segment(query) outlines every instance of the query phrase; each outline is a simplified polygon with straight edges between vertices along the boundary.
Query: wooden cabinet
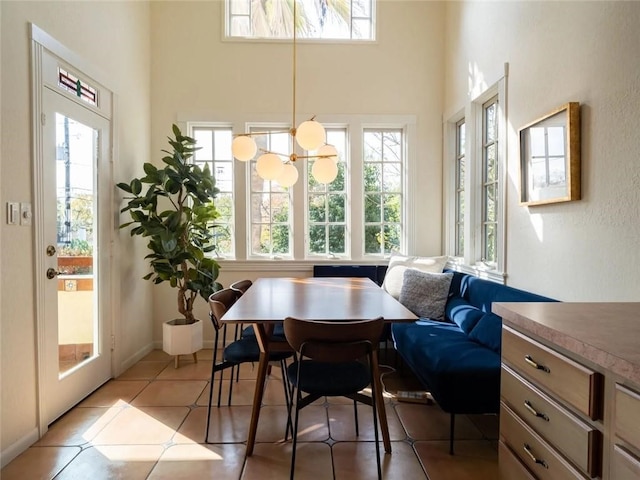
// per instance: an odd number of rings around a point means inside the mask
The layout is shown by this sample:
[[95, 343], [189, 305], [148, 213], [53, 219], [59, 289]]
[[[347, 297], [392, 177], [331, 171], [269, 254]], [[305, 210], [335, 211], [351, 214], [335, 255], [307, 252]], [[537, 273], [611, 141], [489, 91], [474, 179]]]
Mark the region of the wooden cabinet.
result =
[[513, 412], [535, 431], [545, 438], [580, 469], [593, 476], [597, 476], [601, 449], [601, 434], [594, 426], [581, 420], [557, 402], [519, 375], [508, 366], [503, 365], [502, 376], [502, 400]]
[[543, 390], [548, 391], [564, 402], [593, 419], [598, 419], [601, 411], [598, 396], [601, 390], [602, 383], [600, 374], [544, 346], [509, 328], [503, 329], [502, 351], [503, 361], [512, 365], [517, 370], [529, 377]]
[[539, 479], [575, 479], [594, 478], [600, 476], [602, 451], [601, 434], [596, 426], [581, 419], [574, 411], [584, 414], [588, 420], [600, 417], [602, 397], [602, 379], [599, 373], [510, 328], [505, 325], [502, 340], [502, 366], [500, 436], [527, 468]]
[[535, 480], [535, 478], [527, 469], [509, 447], [505, 445], [501, 440], [498, 445], [499, 471], [499, 477], [502, 479]]
[[640, 343], [640, 303], [494, 303], [492, 309], [503, 321], [499, 464], [500, 480], [530, 479], [545, 480], [584, 479], [621, 480], [640, 480]]
[[640, 394], [620, 384], [616, 384], [614, 396], [615, 407], [614, 424], [614, 443], [611, 470], [612, 474], [611, 478], [617, 480], [636, 480], [640, 478]]

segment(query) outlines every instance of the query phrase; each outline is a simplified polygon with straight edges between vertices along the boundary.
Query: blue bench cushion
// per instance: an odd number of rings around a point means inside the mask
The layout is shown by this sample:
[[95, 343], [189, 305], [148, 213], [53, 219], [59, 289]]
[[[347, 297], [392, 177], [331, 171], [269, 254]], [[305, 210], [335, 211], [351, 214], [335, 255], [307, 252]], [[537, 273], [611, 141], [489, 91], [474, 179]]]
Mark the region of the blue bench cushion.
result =
[[461, 330], [468, 334], [469, 334], [479, 321], [485, 314], [479, 309], [460, 297], [454, 297], [449, 299], [446, 305], [445, 312], [446, 318], [458, 325]]
[[484, 314], [469, 334], [469, 339], [473, 340], [489, 348], [495, 352], [500, 353], [501, 349], [502, 318], [492, 313]]
[[392, 329], [394, 342], [397, 350], [418, 378], [429, 390], [438, 404], [445, 412], [466, 413], [490, 413], [497, 412], [499, 401], [500, 371], [500, 354], [472, 340], [455, 324], [420, 319], [418, 322], [407, 324], [393, 324]]

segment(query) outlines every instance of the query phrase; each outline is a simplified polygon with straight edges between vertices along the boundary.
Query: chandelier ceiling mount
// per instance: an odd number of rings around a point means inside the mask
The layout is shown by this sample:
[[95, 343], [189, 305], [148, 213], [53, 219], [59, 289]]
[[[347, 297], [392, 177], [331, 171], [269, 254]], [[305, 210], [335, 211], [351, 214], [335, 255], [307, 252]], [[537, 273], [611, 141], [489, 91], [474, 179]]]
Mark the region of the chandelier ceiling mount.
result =
[[[318, 183], [331, 183], [336, 177], [338, 173], [338, 153], [335, 147], [326, 143], [326, 132], [324, 126], [313, 117], [303, 122], [296, 128], [295, 114], [296, 108], [296, 0], [293, 1], [293, 80], [292, 125], [290, 129], [281, 131], [257, 132], [251, 132], [235, 134], [232, 144], [232, 154], [237, 160], [246, 162], [254, 158], [259, 149], [261, 153], [257, 160], [256, 167], [257, 174], [265, 180], [275, 181], [284, 187], [290, 187], [298, 181], [298, 171], [294, 163], [300, 159], [314, 159], [311, 173]], [[258, 147], [253, 137], [269, 135], [287, 132], [290, 136], [290, 145], [291, 153], [280, 153]], [[316, 153], [303, 155], [295, 152], [295, 143], [304, 151]]]

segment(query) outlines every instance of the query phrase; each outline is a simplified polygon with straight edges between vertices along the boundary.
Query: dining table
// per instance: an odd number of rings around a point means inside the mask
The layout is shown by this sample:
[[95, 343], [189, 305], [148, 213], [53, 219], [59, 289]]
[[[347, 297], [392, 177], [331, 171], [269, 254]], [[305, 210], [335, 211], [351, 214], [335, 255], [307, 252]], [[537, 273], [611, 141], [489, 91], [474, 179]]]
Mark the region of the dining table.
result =
[[[385, 323], [416, 321], [417, 317], [397, 300], [369, 278], [341, 277], [272, 278], [258, 278], [252, 285], [221, 318], [222, 324], [252, 324], [260, 350], [260, 357], [257, 374], [246, 448], [246, 456], [251, 456], [253, 452], [268, 368], [270, 351], [293, 350], [287, 343], [272, 337], [273, 328], [287, 317], [323, 321], [353, 321], [383, 317]], [[391, 447], [380, 373], [376, 354], [373, 369], [375, 400], [385, 452], [391, 453]]]

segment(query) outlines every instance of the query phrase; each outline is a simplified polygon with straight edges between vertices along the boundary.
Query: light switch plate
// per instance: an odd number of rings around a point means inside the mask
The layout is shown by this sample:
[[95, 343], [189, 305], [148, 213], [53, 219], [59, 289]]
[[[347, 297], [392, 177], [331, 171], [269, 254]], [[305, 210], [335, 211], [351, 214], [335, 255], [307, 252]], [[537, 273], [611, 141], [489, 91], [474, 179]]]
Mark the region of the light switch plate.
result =
[[7, 225], [15, 225], [19, 224], [19, 202], [7, 202]]

